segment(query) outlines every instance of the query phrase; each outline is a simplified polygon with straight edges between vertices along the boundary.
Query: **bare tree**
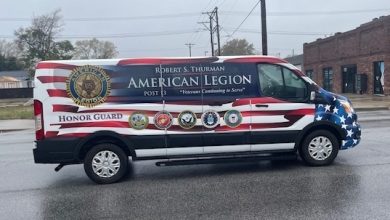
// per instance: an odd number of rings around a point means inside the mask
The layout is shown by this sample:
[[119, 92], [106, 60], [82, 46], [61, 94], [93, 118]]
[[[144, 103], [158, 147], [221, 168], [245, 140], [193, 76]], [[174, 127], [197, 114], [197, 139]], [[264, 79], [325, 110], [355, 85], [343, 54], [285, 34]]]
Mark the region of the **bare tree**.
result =
[[5, 41], [7, 40], [0, 40], [0, 71], [9, 70], [19, 70], [23, 69], [23, 63], [19, 60], [20, 54], [20, 52], [15, 44], [16, 43]]
[[17, 46], [14, 42], [9, 42], [5, 40], [0, 40], [0, 55], [4, 57], [19, 57], [20, 55], [20, 51]]
[[73, 45], [68, 41], [56, 42], [55, 40], [57, 36], [62, 30], [62, 25], [61, 21], [60, 10], [57, 10], [51, 13], [33, 18], [31, 26], [26, 28], [19, 28], [16, 32], [15, 30], [16, 41], [15, 41], [18, 47], [21, 52], [22, 58], [25, 63], [26, 68], [28, 69], [31, 74], [33, 74], [35, 64], [41, 60], [56, 59], [71, 59], [70, 53], [73, 49]]
[[73, 57], [75, 59], [104, 59], [113, 58], [118, 55], [118, 50], [117, 52], [116, 47], [112, 42], [108, 41], [99, 41], [98, 39], [94, 38], [90, 40], [75, 41], [75, 49]]

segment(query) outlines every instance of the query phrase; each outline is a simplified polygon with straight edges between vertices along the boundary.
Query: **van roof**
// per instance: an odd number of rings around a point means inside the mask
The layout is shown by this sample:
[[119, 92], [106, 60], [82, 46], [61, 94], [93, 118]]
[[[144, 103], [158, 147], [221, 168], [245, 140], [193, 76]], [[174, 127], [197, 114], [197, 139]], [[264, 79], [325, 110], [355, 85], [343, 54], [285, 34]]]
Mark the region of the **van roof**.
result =
[[113, 59], [102, 59], [80, 60], [58, 60], [42, 61], [38, 63], [36, 69], [59, 68], [68, 66], [67, 67], [90, 64], [91, 65], [117, 65], [121, 66], [132, 65], [147, 65], [170, 64], [202, 63], [206, 62], [211, 63], [264, 63], [289, 63], [282, 59], [277, 57], [269, 56], [252, 55], [250, 56], [226, 56], [204, 57], [151, 57], [135, 58]]

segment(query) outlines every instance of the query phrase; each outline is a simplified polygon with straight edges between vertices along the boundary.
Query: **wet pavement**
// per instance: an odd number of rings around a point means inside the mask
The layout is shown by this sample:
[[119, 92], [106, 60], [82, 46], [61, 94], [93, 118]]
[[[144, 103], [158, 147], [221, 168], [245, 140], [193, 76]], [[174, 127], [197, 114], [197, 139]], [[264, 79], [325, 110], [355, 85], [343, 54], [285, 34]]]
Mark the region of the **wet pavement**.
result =
[[301, 161], [272, 162], [266, 161], [248, 164], [231, 164], [166, 167], [155, 167], [154, 161], [136, 162], [132, 167], [132, 171], [128, 178], [120, 183], [109, 185], [96, 185], [87, 178], [81, 165], [66, 166], [58, 173], [54, 172], [55, 165], [34, 164], [32, 154], [34, 134], [32, 130], [4, 133], [0, 135], [0, 219], [390, 219], [390, 120], [363, 121], [363, 140], [355, 149], [340, 151], [333, 165], [326, 167], [308, 167], [303, 165]]

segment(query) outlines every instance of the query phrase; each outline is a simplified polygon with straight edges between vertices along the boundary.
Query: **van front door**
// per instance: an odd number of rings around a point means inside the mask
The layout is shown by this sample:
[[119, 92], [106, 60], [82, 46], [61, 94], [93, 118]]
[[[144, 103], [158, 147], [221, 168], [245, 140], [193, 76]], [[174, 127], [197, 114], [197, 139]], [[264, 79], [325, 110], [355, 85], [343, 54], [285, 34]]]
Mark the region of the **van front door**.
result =
[[260, 91], [260, 97], [251, 100], [252, 110], [251, 114], [252, 118], [251, 129], [251, 151], [276, 150], [285, 150], [289, 149], [293, 150], [295, 139], [298, 134], [305, 126], [314, 121], [314, 113], [315, 105], [307, 103], [308, 97], [308, 91], [307, 86], [303, 79], [296, 73], [286, 67], [272, 64], [258, 64], [258, 68]]

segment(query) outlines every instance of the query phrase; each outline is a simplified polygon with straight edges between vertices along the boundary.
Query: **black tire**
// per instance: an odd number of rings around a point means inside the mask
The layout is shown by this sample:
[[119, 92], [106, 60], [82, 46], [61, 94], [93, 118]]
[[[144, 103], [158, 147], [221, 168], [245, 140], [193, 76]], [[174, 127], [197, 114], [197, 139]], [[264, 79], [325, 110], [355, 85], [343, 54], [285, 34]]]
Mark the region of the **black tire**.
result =
[[[332, 163], [336, 157], [338, 153], [340, 145], [338, 140], [334, 134], [326, 130], [319, 130], [311, 133], [307, 135], [303, 141], [301, 146], [299, 148], [299, 152], [300, 156], [304, 162], [308, 165], [313, 166], [323, 166], [328, 165]], [[316, 154], [316, 150], [312, 150], [314, 146], [319, 146], [324, 150]], [[327, 150], [331, 148], [330, 152]]]
[[[104, 144], [99, 144], [91, 148], [86, 155], [84, 162], [84, 169], [87, 175], [90, 179], [96, 183], [101, 184], [107, 184], [114, 183], [120, 180], [127, 174], [128, 168], [128, 157], [122, 149], [116, 145], [109, 143], [102, 143]], [[93, 165], [93, 160], [96, 155], [95, 162], [99, 162], [98, 157], [104, 158], [108, 157], [106, 163], [112, 164], [111, 168], [104, 167], [100, 169], [96, 166]], [[119, 168], [113, 168], [112, 166], [117, 166], [119, 163]], [[108, 160], [112, 160], [112, 163], [108, 162]], [[101, 166], [108, 166], [108, 164], [105, 164]], [[101, 171], [99, 176], [99, 170]], [[95, 173], [94, 166], [96, 171]], [[104, 163], [102, 160], [102, 164]]]

